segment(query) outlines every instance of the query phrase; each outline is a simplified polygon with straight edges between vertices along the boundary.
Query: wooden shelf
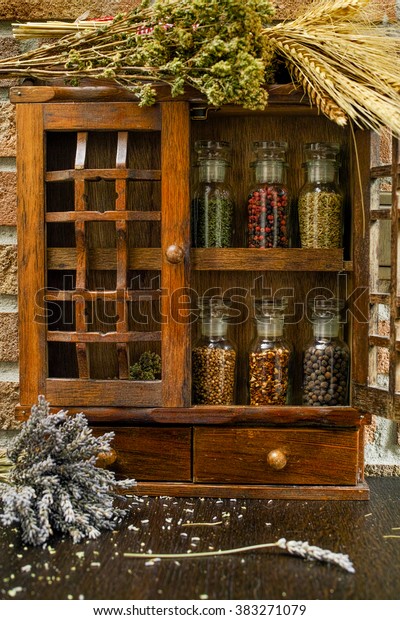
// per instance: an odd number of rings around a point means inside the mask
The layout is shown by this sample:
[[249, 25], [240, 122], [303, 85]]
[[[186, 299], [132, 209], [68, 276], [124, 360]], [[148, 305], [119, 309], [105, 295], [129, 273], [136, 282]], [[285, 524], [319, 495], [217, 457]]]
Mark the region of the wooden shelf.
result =
[[268, 249], [264, 250], [244, 248], [197, 248], [191, 250], [192, 266], [193, 270], [252, 271], [262, 270], [271, 271], [279, 271], [283, 270], [292, 271], [341, 271], [345, 269], [342, 249], [301, 249], [297, 248], [279, 249]]
[[[53, 80], [51, 85], [18, 86], [10, 88], [10, 100], [14, 103], [46, 103], [63, 101], [82, 102], [95, 102], [138, 101], [137, 96], [127, 89], [119, 86], [109, 80], [91, 80], [87, 79], [81, 81], [81, 86], [76, 87], [66, 86], [60, 81]], [[282, 106], [293, 106], [317, 114], [317, 108], [311, 106], [309, 101], [303, 90], [290, 83], [285, 84], [271, 84], [266, 87], [269, 95], [268, 104], [264, 113], [269, 111], [271, 106], [280, 106], [279, 113], [283, 113]], [[194, 88], [186, 87], [185, 92], [181, 95], [173, 97], [169, 86], [160, 85], [155, 87], [157, 92], [157, 102], [182, 100], [189, 101], [193, 104], [207, 106], [206, 96]], [[244, 109], [240, 106], [229, 105], [221, 108], [238, 114], [263, 114], [261, 110], [253, 111]]]
[[[192, 270], [199, 271], [319, 271], [327, 272], [352, 271], [353, 266], [351, 261], [343, 261], [343, 249], [303, 249], [297, 248], [264, 250], [243, 248], [194, 248], [190, 252]], [[160, 270], [162, 257], [160, 248], [136, 248], [128, 250], [128, 269]], [[65, 270], [76, 269], [77, 255], [75, 248], [49, 248], [47, 252], [47, 268], [55, 270]], [[89, 250], [89, 264], [91, 270], [116, 270], [117, 260], [116, 250], [112, 248]]]
[[[76, 403], [67, 409], [71, 415], [83, 411], [91, 423], [106, 423], [111, 421], [115, 423], [143, 424], [190, 425], [254, 425], [303, 427], [316, 426], [323, 428], [357, 428], [370, 422], [370, 415], [362, 413], [357, 409], [349, 406], [339, 407], [270, 406], [254, 407], [246, 405], [222, 406], [198, 406], [177, 408], [159, 407], [104, 407], [98, 406], [80, 407]], [[119, 390], [138, 384], [137, 391], [146, 389], [146, 382], [124, 382], [117, 381]], [[51, 387], [59, 385], [66, 389], [76, 380], [54, 380], [49, 380]], [[19, 404], [18, 409], [19, 419], [26, 419], [29, 412], [27, 408]], [[113, 381], [90, 381], [93, 386], [105, 384], [106, 389], [112, 389]], [[56, 413], [58, 409], [53, 401], [52, 412]], [[157, 382], [151, 382], [153, 390], [158, 388]]]

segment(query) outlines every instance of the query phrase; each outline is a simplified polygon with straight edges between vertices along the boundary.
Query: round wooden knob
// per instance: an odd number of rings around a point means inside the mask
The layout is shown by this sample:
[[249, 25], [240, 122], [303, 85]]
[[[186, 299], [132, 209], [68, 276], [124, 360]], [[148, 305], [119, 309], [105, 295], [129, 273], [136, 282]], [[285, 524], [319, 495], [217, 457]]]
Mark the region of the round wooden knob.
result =
[[269, 466], [274, 470], [278, 471], [282, 469], [286, 466], [287, 462], [287, 458], [284, 452], [280, 449], [276, 449], [269, 452], [267, 456], [267, 461]]
[[101, 452], [97, 455], [96, 462], [96, 466], [100, 468], [104, 469], [113, 464], [117, 459], [117, 454], [115, 450], [111, 448], [109, 451], [105, 452]]
[[165, 253], [167, 258], [168, 262], [175, 264], [181, 263], [183, 261], [185, 253], [182, 247], [174, 244], [167, 248]]

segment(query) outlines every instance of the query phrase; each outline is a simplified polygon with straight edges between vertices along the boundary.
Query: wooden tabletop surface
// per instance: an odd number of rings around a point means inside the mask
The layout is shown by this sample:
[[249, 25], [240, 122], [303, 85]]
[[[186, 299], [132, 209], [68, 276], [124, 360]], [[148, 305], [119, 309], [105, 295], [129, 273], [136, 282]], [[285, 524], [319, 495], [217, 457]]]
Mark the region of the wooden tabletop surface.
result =
[[[367, 501], [333, 501], [233, 500], [170, 498], [127, 498], [132, 510], [116, 532], [102, 534], [98, 540], [75, 544], [67, 540], [54, 539], [47, 548], [26, 547], [21, 543], [17, 528], [0, 530], [0, 600], [67, 599], [104, 600], [237, 600], [313, 600], [317, 599], [398, 600], [400, 595], [400, 478], [370, 478], [371, 499]], [[291, 540], [306, 540], [311, 544], [349, 555], [356, 569], [355, 574], [351, 574], [336, 566], [290, 556], [277, 549], [260, 550], [229, 556], [198, 559], [166, 560], [155, 562], [124, 557], [125, 552], [175, 552], [218, 550], [276, 541], [282, 537]]]

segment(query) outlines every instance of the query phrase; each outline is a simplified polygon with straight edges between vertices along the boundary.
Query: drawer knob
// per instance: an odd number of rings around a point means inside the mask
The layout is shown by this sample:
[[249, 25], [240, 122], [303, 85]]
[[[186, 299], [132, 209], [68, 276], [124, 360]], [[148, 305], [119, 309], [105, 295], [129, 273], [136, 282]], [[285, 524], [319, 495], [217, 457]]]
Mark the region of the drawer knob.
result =
[[170, 245], [166, 250], [165, 254], [168, 261], [169, 262], [175, 264], [181, 263], [183, 261], [185, 253], [182, 247], [174, 244], [175, 245]]
[[282, 450], [276, 449], [269, 452], [267, 456], [267, 461], [269, 466], [274, 470], [278, 471], [282, 469], [286, 466], [287, 462], [287, 458], [285, 454]]
[[104, 469], [113, 464], [117, 459], [117, 455], [116, 451], [112, 448], [110, 450], [106, 452], [102, 452], [98, 453], [96, 460], [96, 466], [100, 468]]

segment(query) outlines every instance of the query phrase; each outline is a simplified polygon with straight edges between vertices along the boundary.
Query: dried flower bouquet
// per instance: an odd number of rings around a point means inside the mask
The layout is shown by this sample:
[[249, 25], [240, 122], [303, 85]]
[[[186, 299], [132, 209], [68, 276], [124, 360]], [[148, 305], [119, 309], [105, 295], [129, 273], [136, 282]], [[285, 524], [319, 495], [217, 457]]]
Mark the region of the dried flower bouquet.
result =
[[272, 25], [273, 9], [270, 0], [158, 0], [151, 7], [147, 1], [129, 12], [103, 21], [78, 21], [74, 24], [59, 23], [15, 25], [15, 36], [65, 36], [55, 42], [18, 56], [0, 61], [0, 76], [30, 76], [44, 80], [62, 78], [74, 86], [83, 78], [110, 79], [136, 93], [142, 105], [151, 105], [156, 99], [155, 84], [169, 84], [173, 97], [182, 94], [186, 86], [196, 87], [212, 105], [237, 104], [250, 109], [263, 109], [267, 104], [267, 83], [273, 80], [276, 62], [285, 62], [295, 86], [301, 87], [321, 112], [340, 125], [345, 125], [349, 118], [358, 125], [375, 129], [387, 125], [395, 135], [400, 135], [400, 36], [396, 29], [369, 23], [364, 11], [370, 0], [317, 0], [295, 19]]
[[69, 417], [63, 410], [51, 416], [49, 403], [40, 395], [37, 405], [33, 406], [30, 415], [8, 451], [8, 456], [13, 466], [9, 471], [6, 483], [0, 480], [0, 506], [4, 510], [0, 515], [0, 522], [4, 527], [16, 523], [20, 525], [23, 541], [33, 545], [43, 544], [56, 532], [69, 535], [75, 543], [86, 537], [97, 538], [103, 530], [113, 530], [127, 511], [114, 506], [115, 489], [133, 487], [135, 480], [115, 481], [114, 473], [95, 466], [98, 453], [109, 452], [113, 433], [107, 433], [99, 437], [93, 436], [84, 414]]

